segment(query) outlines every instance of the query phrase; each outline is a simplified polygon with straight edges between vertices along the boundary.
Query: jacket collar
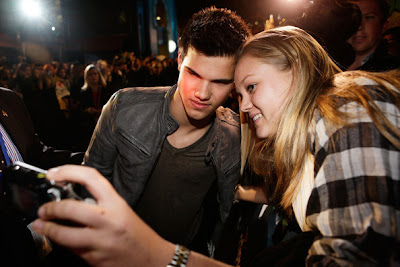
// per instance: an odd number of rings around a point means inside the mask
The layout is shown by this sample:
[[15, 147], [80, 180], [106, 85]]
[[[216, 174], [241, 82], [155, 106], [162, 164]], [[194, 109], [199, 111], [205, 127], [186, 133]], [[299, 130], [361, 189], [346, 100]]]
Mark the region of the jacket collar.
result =
[[166, 129], [168, 135], [171, 134], [178, 129], [179, 125], [179, 123], [173, 118], [171, 113], [170, 110], [171, 98], [174, 94], [177, 88], [177, 85], [173, 85], [165, 94], [164, 97], [164, 101], [162, 109], [162, 122]]

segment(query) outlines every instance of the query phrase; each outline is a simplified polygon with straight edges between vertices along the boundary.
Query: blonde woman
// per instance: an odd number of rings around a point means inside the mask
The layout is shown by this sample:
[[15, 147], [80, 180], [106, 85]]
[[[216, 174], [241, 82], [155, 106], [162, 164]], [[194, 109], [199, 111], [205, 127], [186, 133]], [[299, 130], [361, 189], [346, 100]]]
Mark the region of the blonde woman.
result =
[[265, 183], [263, 190], [240, 186], [235, 198], [283, 206], [288, 214], [293, 213], [302, 231], [313, 231], [319, 235], [309, 251], [306, 263], [339, 264], [385, 264], [399, 252], [400, 230], [400, 203], [398, 198], [400, 173], [400, 106], [399, 102], [400, 72], [374, 74], [363, 72], [341, 72], [315, 40], [305, 32], [296, 27], [283, 27], [261, 33], [249, 40], [240, 53], [235, 72], [235, 84], [241, 99], [242, 123], [242, 165], [248, 160], [251, 169], [264, 177]]
[[[264, 177], [264, 186], [262, 190], [241, 187], [237, 192], [238, 198], [281, 205], [289, 213], [293, 213], [303, 231], [312, 231], [318, 235], [308, 252], [305, 265], [331, 266], [344, 265], [360, 266], [393, 265], [399, 264], [400, 220], [399, 182], [400, 178], [400, 133], [399, 72], [372, 74], [364, 72], [341, 72], [318, 43], [304, 31], [293, 27], [284, 27], [265, 31], [247, 42], [239, 55], [235, 75], [236, 90], [241, 97], [241, 108], [243, 121], [243, 164], [248, 160], [251, 168]], [[201, 266], [222, 266], [226, 265], [166, 241], [149, 228], [129, 207], [106, 180], [95, 169], [79, 166], [68, 166], [48, 171], [48, 178], [63, 181], [67, 180], [84, 184], [98, 201], [96, 207], [90, 204], [69, 200], [45, 204], [39, 211], [40, 220], [35, 221], [34, 229], [38, 232], [49, 236], [52, 240], [70, 248], [95, 266]], [[86, 227], [67, 227], [51, 222], [55, 218], [72, 220]], [[268, 266], [274, 263], [257, 258], [249, 266]]]
[[80, 117], [79, 115], [80, 124], [79, 122], [80, 128], [81, 142], [83, 142], [79, 145], [86, 149], [89, 142], [94, 129], [102, 110], [104, 104], [107, 102], [111, 95], [103, 76], [94, 64], [89, 64], [84, 71], [84, 84], [81, 89], [79, 97]]
[[81, 108], [93, 117], [96, 122], [100, 114], [103, 106], [106, 103], [110, 96], [107, 90], [106, 82], [103, 76], [100, 72], [95, 65], [91, 64], [85, 68], [84, 75], [84, 84], [81, 91], [80, 100]]

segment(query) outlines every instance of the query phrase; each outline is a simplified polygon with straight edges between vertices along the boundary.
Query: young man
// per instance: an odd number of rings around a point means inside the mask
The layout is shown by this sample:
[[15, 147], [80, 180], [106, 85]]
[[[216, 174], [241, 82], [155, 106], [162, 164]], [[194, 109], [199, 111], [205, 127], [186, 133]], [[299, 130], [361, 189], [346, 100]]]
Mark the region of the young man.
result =
[[213, 253], [206, 244], [211, 238], [217, 224], [227, 218], [233, 199], [233, 190], [240, 177], [240, 133], [238, 116], [230, 110], [220, 107], [227, 99], [234, 86], [233, 82], [235, 54], [250, 34], [245, 22], [232, 11], [211, 7], [196, 13], [185, 28], [179, 42], [178, 68], [180, 72], [177, 85], [170, 88], [165, 87], [153, 88], [129, 88], [118, 91], [104, 107], [84, 159], [84, 165], [94, 167], [110, 181], [118, 192], [139, 215], [148, 224], [163, 237], [172, 242], [179, 242], [203, 253]]
[[356, 4], [359, 8], [362, 14], [362, 19], [361, 24], [357, 31], [348, 39], [348, 43], [352, 46], [355, 56], [353, 63], [349, 66], [348, 70], [355, 70], [382, 71], [396, 68], [400, 66], [400, 62], [395, 58], [388, 54], [382, 42], [382, 33], [386, 30], [389, 7], [387, 0], [355, 0], [349, 2]]

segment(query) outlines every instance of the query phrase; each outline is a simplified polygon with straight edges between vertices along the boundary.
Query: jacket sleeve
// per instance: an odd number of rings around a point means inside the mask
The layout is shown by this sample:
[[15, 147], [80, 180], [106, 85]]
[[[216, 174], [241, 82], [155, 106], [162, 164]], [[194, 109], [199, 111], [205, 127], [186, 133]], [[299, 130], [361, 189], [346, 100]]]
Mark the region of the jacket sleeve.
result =
[[118, 98], [118, 92], [113, 95], [103, 108], [101, 114], [94, 131], [88, 148], [85, 154], [83, 164], [84, 165], [96, 168], [100, 173], [108, 179], [111, 180], [113, 169], [114, 163], [116, 159], [117, 153], [115, 137], [115, 129], [114, 124], [116, 109]]
[[[319, 238], [312, 244], [307, 261], [307, 265], [332, 266], [354, 265], [359, 266], [381, 265], [386, 266], [394, 264], [395, 258], [400, 252], [400, 200], [399, 196], [400, 188], [399, 180], [400, 162], [400, 153], [377, 129], [367, 115], [359, 117], [346, 127], [329, 131], [321, 119], [317, 124], [315, 144], [315, 184], [307, 206], [306, 222], [315, 231], [319, 232]], [[396, 124], [399, 124], [400, 113], [393, 105], [383, 102], [379, 104], [383, 110], [389, 111], [392, 115], [389, 119]]]

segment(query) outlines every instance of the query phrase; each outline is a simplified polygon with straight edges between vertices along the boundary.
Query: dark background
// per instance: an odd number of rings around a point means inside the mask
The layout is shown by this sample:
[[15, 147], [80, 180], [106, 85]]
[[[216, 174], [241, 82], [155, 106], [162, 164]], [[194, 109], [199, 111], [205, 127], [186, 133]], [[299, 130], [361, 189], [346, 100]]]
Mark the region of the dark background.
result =
[[[31, 41], [50, 47], [50, 52], [53, 57], [69, 61], [77, 59], [82, 60], [82, 55], [93, 53], [101, 57], [108, 57], [115, 53], [115, 50], [109, 50], [108, 55], [103, 47], [114, 42], [116, 47], [123, 42], [121, 51], [135, 51], [137, 47], [135, 47], [137, 29], [134, 22], [137, 18], [136, 1], [132, 0], [36, 0], [42, 4], [45, 13], [39, 18], [32, 19], [22, 13], [20, 7], [22, 0], [0, 0], [0, 53], [15, 54], [9, 53], [7, 49], [18, 49], [22, 43]], [[225, 7], [234, 11], [244, 19], [255, 32], [263, 30], [265, 21], [272, 13], [275, 19], [295, 17], [301, 14], [304, 6], [310, 0], [175, 0], [175, 5], [178, 35], [190, 17], [197, 11], [210, 6]], [[50, 30], [55, 25], [55, 31]]]
[[[61, 0], [62, 12], [65, 22], [68, 22], [70, 28], [68, 29], [72, 35], [81, 36], [105, 34], [129, 30], [129, 16], [135, 16], [132, 12], [135, 0]], [[248, 22], [252, 23], [256, 20], [264, 19], [268, 18], [271, 13], [275, 15], [281, 14], [281, 16], [291, 17], [300, 11], [299, 7], [303, 6], [306, 0], [175, 0], [175, 5], [178, 23], [179, 28], [183, 27], [192, 14], [203, 8], [211, 6], [224, 7], [234, 10]], [[52, 10], [55, 0], [42, 0], [44, 7], [50, 11], [45, 17], [48, 21], [33, 21], [29, 22], [21, 13], [18, 6], [21, 0], [0, 0], [0, 32], [7, 32], [14, 31], [17, 27], [21, 28], [36, 27], [41, 23], [43, 30], [53, 22], [57, 20], [55, 13], [60, 12], [60, 10]], [[24, 23], [29, 25], [23, 26]]]

